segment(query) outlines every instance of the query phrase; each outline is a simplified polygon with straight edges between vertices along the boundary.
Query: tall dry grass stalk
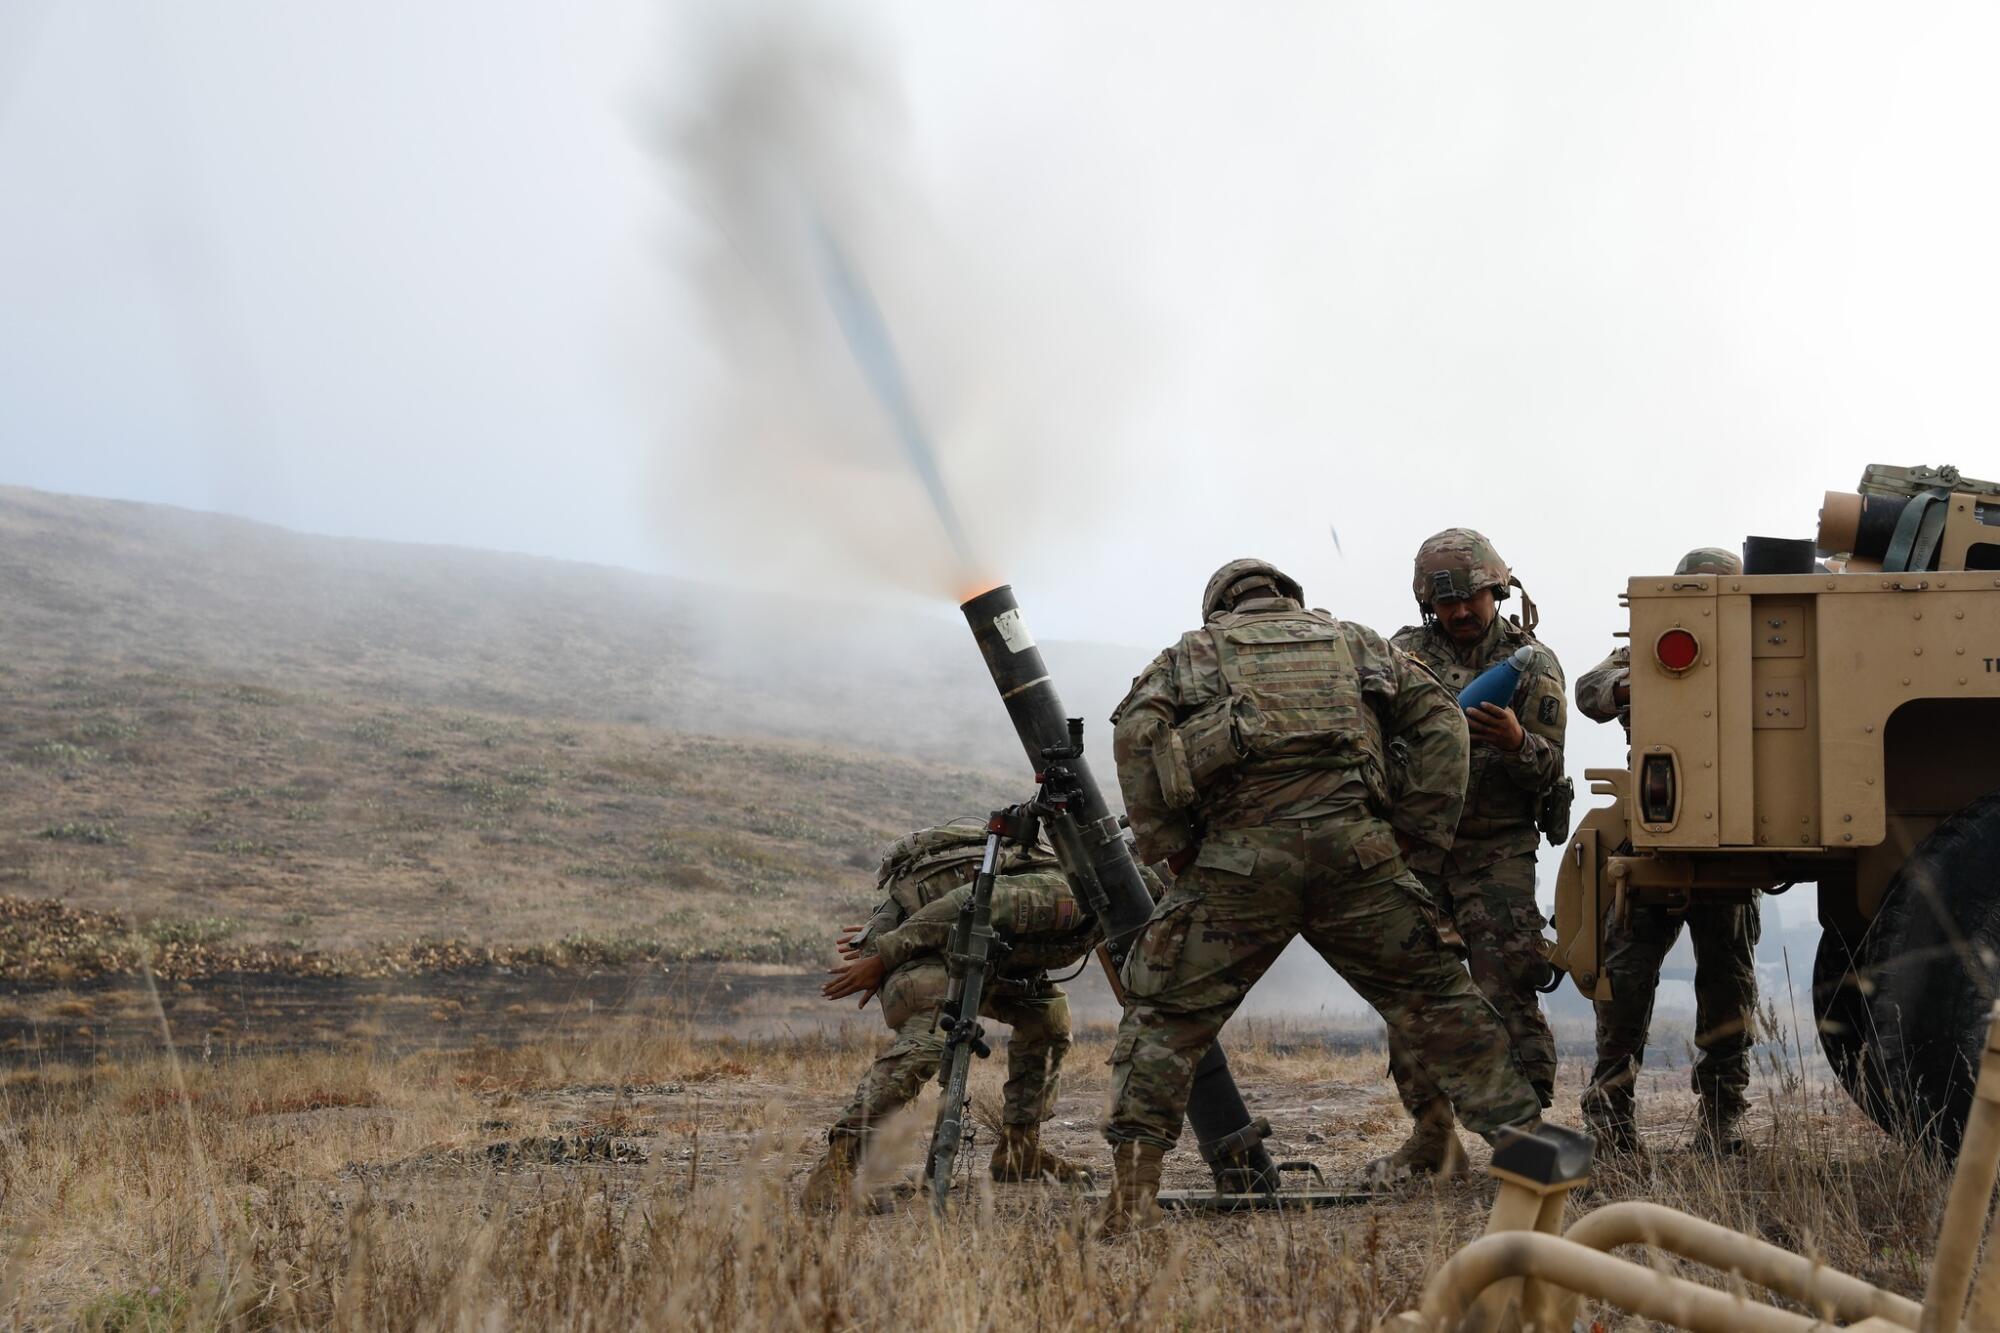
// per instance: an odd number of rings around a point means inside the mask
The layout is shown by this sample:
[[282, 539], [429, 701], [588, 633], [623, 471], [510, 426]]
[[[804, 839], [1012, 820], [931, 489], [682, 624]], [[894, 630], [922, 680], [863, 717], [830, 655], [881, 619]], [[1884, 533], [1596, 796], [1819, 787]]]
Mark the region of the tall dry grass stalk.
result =
[[[987, 1185], [979, 1169], [954, 1216], [940, 1227], [921, 1206], [882, 1217], [805, 1218], [793, 1204], [799, 1174], [820, 1147], [822, 1127], [875, 1047], [867, 1030], [714, 1041], [684, 1023], [604, 1023], [566, 1043], [383, 1060], [360, 1050], [171, 1067], [159, 1060], [14, 1072], [0, 1088], [0, 1308], [22, 1327], [71, 1324], [100, 1328], [934, 1328], [1243, 1327], [1362, 1329], [1411, 1302], [1432, 1267], [1481, 1228], [1491, 1192], [1480, 1182], [1418, 1191], [1373, 1206], [1313, 1214], [1183, 1219], [1139, 1241], [1101, 1248], [1085, 1239], [1086, 1209], [1065, 1194]], [[1579, 1208], [1617, 1197], [1646, 1196], [1746, 1229], [1912, 1295], [1921, 1293], [1944, 1179], [1939, 1167], [1889, 1144], [1797, 1059], [1760, 1074], [1755, 1156], [1719, 1165], [1673, 1151], [1689, 1099], [1649, 1086], [1647, 1130], [1659, 1147], [1650, 1171], [1609, 1174]], [[1302, 1097], [1386, 1098], [1380, 1056], [1343, 1054], [1296, 1033], [1246, 1042], [1233, 1053], [1247, 1092], [1297, 1137], [1316, 1125]], [[1101, 1040], [1081, 1046], [1064, 1115], [1075, 1151], [1103, 1093]], [[1336, 1137], [1325, 1148], [1291, 1144], [1336, 1172], [1356, 1169], [1364, 1143]], [[1392, 1143], [1401, 1125], [1386, 1116], [1366, 1132]]]

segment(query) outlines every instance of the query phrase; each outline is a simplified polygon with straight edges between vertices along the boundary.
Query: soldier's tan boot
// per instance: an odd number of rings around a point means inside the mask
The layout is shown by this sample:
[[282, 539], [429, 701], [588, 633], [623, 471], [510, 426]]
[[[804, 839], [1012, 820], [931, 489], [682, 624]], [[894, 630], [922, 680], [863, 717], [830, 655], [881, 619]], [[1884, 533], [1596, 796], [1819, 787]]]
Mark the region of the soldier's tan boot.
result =
[[1160, 1225], [1164, 1218], [1157, 1201], [1165, 1150], [1155, 1145], [1127, 1141], [1114, 1146], [1114, 1183], [1099, 1212], [1094, 1234], [1099, 1241], [1111, 1240]]
[[990, 1162], [990, 1173], [994, 1181], [1004, 1183], [1050, 1180], [1066, 1183], [1086, 1183], [1092, 1178], [1089, 1171], [1043, 1148], [1040, 1142], [1040, 1125], [1003, 1125]]
[[1740, 1129], [1740, 1113], [1720, 1110], [1704, 1099], [1700, 1108], [1697, 1127], [1690, 1146], [1695, 1153], [1711, 1157], [1739, 1157], [1746, 1154], [1747, 1146]]
[[1448, 1100], [1440, 1098], [1425, 1105], [1420, 1111], [1406, 1140], [1392, 1154], [1372, 1160], [1363, 1170], [1363, 1185], [1370, 1189], [1387, 1189], [1419, 1176], [1432, 1175], [1447, 1179], [1461, 1178], [1468, 1173], [1468, 1162], [1455, 1128], [1455, 1116]]
[[802, 1190], [799, 1205], [809, 1213], [832, 1213], [846, 1207], [852, 1202], [861, 1146], [860, 1139], [843, 1133], [830, 1138], [826, 1154], [810, 1173]]
[[1647, 1153], [1636, 1126], [1636, 1121], [1631, 1106], [1608, 1099], [1593, 1102], [1587, 1093], [1583, 1109], [1586, 1130], [1594, 1137], [1594, 1161], [1599, 1167], [1640, 1166], [1647, 1161]]

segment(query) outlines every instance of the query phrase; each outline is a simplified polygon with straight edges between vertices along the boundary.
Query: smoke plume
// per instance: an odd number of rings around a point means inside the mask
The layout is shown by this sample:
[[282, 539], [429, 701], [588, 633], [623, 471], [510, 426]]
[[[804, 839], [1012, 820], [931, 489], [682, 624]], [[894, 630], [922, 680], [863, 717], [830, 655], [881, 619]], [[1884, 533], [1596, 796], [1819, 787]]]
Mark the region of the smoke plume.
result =
[[1107, 379], [1082, 379], [1106, 307], [1083, 282], [1009, 255], [1003, 225], [948, 228], [938, 220], [914, 154], [898, 70], [889, 48], [854, 21], [832, 27], [821, 11], [783, 5], [719, 10], [687, 46], [694, 96], [671, 115], [660, 145], [687, 227], [675, 269], [694, 299], [705, 341], [701, 374], [674, 406], [675, 434], [662, 451], [658, 501], [668, 544], [690, 562], [736, 581], [858, 580], [954, 598], [1005, 575], [1007, 554], [1064, 511], [1039, 468], [1062, 458], [1062, 480], [1085, 493], [1105, 484]]

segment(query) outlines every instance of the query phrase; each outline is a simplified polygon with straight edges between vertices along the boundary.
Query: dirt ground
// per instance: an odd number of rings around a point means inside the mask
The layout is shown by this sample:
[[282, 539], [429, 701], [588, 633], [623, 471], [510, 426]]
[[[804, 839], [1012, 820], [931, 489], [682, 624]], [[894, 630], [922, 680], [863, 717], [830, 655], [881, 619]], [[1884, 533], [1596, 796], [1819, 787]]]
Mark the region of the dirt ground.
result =
[[[178, 1061], [147, 1038], [108, 1040], [88, 1060], [22, 1059], [0, 1088], [0, 1309], [24, 1327], [764, 1327], [778, 1322], [826, 1327], [1366, 1327], [1414, 1300], [1426, 1275], [1483, 1226], [1493, 1187], [1483, 1175], [1312, 1214], [1176, 1217], [1157, 1234], [1107, 1247], [1086, 1240], [1088, 1203], [1059, 1188], [991, 1185], [984, 1172], [991, 1131], [976, 1129], [955, 1214], [940, 1227], [920, 1205], [882, 1216], [803, 1217], [793, 1201], [833, 1116], [884, 1036], [877, 1020], [805, 1023], [785, 995], [746, 973], [735, 1001], [690, 1008], [686, 993], [626, 1009], [572, 1003], [508, 1046], [476, 1033], [417, 1044], [388, 1033], [263, 1054], [250, 1045], [178, 1043]], [[1642, 1100], [1651, 1166], [1602, 1176], [1573, 1209], [1625, 1197], [1655, 1198], [1751, 1231], [1913, 1296], [1921, 1293], [1944, 1182], [1937, 1168], [1888, 1142], [1779, 1043], [1759, 1071], [1750, 1158], [1717, 1163], [1683, 1151], [1691, 1109], [1684, 1069], [1649, 1073]], [[1280, 1156], [1313, 1159], [1337, 1184], [1399, 1139], [1404, 1123], [1371, 1033], [1260, 1021], [1230, 1032], [1232, 1064], [1252, 1110], [1271, 1119]], [[1109, 1157], [1095, 1129], [1107, 1098], [1108, 1027], [1081, 1032], [1047, 1136], [1058, 1151], [1102, 1168]], [[915, 1168], [935, 1101], [930, 1094], [884, 1137], [869, 1183], [889, 1186]], [[1570, 1058], [1552, 1118], [1574, 1125], [1583, 1064]], [[1202, 1186], [1207, 1174], [1189, 1145], [1169, 1156], [1169, 1185]], [[1000, 1060], [977, 1069], [975, 1108], [997, 1105]]]

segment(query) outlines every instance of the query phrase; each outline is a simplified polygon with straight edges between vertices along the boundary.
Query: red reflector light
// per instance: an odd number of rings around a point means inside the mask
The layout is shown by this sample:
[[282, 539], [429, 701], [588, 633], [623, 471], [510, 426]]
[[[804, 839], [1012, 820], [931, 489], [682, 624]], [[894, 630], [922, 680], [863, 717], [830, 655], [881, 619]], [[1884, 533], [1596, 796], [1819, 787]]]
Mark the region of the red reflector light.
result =
[[1694, 634], [1683, 628], [1673, 628], [1662, 633], [1656, 642], [1656, 655], [1659, 662], [1667, 670], [1677, 674], [1686, 671], [1696, 663], [1700, 655], [1700, 644]]

